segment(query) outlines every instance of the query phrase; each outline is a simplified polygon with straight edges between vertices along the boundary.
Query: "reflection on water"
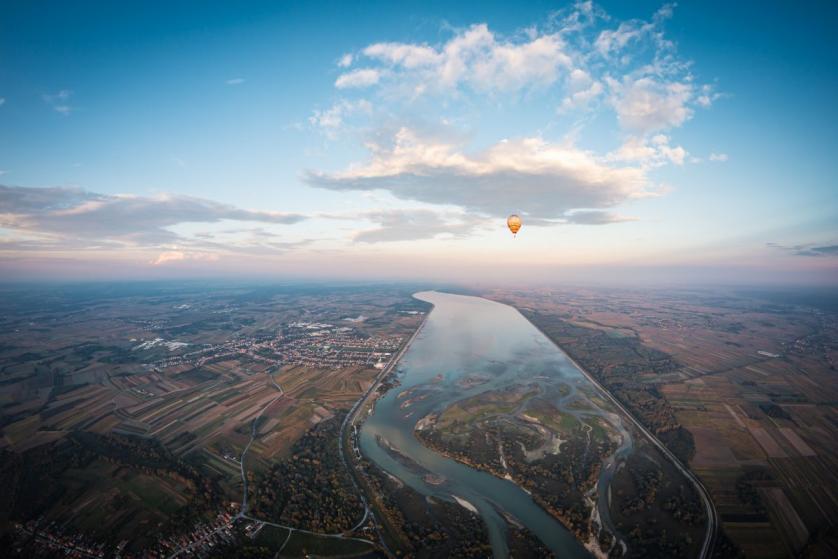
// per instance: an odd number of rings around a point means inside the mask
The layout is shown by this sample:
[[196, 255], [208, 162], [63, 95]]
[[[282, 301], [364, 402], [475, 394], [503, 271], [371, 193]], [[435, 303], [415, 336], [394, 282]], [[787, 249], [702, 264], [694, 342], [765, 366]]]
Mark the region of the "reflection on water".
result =
[[[397, 373], [402, 386], [389, 392], [377, 402], [374, 413], [363, 424], [360, 439], [361, 449], [368, 458], [421, 493], [452, 501], [454, 496], [473, 505], [487, 524], [494, 557], [507, 556], [506, 523], [501, 513], [512, 514], [560, 558], [587, 557], [587, 551], [560, 523], [533, 502], [529, 494], [512, 483], [446, 458], [424, 447], [413, 434], [417, 422], [429, 413], [441, 411], [455, 401], [489, 390], [507, 387], [524, 381], [555, 385], [561, 383], [570, 387], [563, 401], [582, 396], [593, 387], [566, 356], [514, 308], [480, 298], [422, 291], [414, 296], [435, 305], [422, 331], [403, 357]], [[631, 450], [631, 439], [615, 414], [601, 410], [589, 400], [590, 409], [583, 410], [563, 408], [559, 408], [580, 417], [596, 415], [606, 419], [619, 430], [623, 440], [617, 454], [621, 456]], [[402, 392], [421, 385], [424, 399], [414, 398], [408, 405]], [[416, 464], [396, 459], [377, 442], [381, 440]], [[606, 487], [614, 465], [603, 468], [600, 489]], [[600, 491], [600, 502], [604, 503], [605, 491]]]

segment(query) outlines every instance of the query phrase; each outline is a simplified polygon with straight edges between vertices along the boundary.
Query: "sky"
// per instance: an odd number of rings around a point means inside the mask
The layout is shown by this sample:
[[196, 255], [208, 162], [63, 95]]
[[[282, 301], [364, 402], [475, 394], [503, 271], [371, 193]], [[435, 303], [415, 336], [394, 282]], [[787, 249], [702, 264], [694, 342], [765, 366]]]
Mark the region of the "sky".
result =
[[[430, 2], [3, 2], [0, 20], [0, 281], [217, 277], [373, 279], [422, 279], [465, 282], [574, 282], [838, 284], [838, 131], [838, 41], [838, 4], [831, 2]], [[506, 216], [519, 213], [524, 225], [516, 238], [505, 228]]]

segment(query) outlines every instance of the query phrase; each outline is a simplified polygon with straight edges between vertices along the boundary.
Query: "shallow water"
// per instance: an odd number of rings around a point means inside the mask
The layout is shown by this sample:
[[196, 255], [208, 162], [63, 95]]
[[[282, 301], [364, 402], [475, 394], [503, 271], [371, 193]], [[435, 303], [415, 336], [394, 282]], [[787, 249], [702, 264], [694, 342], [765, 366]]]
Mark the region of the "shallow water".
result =
[[[631, 438], [615, 414], [598, 408], [586, 395], [596, 390], [577, 367], [549, 340], [514, 308], [484, 299], [436, 292], [421, 292], [413, 296], [434, 305], [424, 327], [398, 365], [397, 374], [402, 386], [390, 391], [376, 403], [374, 413], [364, 422], [360, 435], [360, 448], [369, 459], [422, 494], [452, 501], [454, 496], [472, 503], [486, 523], [495, 557], [506, 557], [508, 553], [506, 539], [507, 525], [501, 513], [513, 515], [558, 556], [564, 558], [589, 557], [588, 553], [568, 530], [533, 501], [528, 493], [514, 484], [446, 458], [423, 446], [414, 435], [415, 424], [430, 412], [440, 412], [455, 401], [483, 392], [526, 382], [569, 386], [570, 394], [554, 402], [561, 409], [577, 416], [599, 416], [612, 424], [621, 437], [620, 449], [612, 459], [619, 459], [631, 450]], [[605, 503], [605, 493], [614, 465], [610, 463], [600, 476], [599, 503]], [[567, 411], [561, 404], [583, 397], [592, 409]], [[458, 385], [460, 379], [474, 375], [482, 376], [487, 381], [471, 388]], [[383, 440], [419, 467], [397, 459], [379, 444]], [[428, 473], [444, 477], [445, 482], [432, 484], [425, 481]], [[400, 394], [413, 388], [417, 389], [399, 398]], [[414, 398], [421, 393], [424, 399]]]

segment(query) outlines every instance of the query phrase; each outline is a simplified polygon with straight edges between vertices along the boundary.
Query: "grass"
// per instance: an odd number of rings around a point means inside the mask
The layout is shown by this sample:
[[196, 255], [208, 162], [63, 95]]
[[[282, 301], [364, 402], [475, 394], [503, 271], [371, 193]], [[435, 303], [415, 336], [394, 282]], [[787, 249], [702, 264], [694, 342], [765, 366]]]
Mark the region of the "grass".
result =
[[287, 529], [266, 525], [257, 535], [255, 542], [257, 545], [266, 547], [273, 551], [278, 551], [286, 541], [288, 534], [288, 530]]
[[373, 549], [371, 545], [363, 542], [333, 538], [320, 537], [298, 532], [294, 533], [286, 546], [283, 550], [282, 556], [287, 557], [300, 557], [307, 554], [311, 555], [334, 556], [344, 556], [361, 555], [367, 553]]

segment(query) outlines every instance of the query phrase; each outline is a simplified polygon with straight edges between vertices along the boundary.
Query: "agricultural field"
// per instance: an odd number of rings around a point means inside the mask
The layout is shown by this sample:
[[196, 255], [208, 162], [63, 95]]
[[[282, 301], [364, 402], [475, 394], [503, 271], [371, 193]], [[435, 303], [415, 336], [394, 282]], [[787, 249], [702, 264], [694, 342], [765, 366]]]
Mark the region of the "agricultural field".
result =
[[[22, 490], [0, 499], [3, 538], [15, 533], [96, 554], [103, 550], [123, 549], [123, 554], [172, 551], [221, 517], [239, 510], [243, 495], [242, 470], [254, 484], [276, 463], [290, 459], [295, 444], [322, 422], [335, 422], [355, 403], [419, 325], [426, 309], [411, 297], [410, 287], [217, 286], [194, 283], [54, 288], [4, 288], [0, 306], [0, 469], [20, 479]], [[48, 467], [33, 467], [49, 455]]]
[[838, 357], [838, 313], [828, 298], [793, 292], [612, 290], [587, 288], [526, 291], [496, 290], [483, 295], [515, 306], [605, 386], [699, 476], [713, 497], [725, 536], [748, 557], [828, 556], [838, 549], [835, 526], [838, 510], [838, 388], [836, 364]]

